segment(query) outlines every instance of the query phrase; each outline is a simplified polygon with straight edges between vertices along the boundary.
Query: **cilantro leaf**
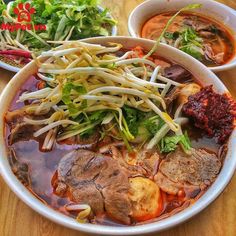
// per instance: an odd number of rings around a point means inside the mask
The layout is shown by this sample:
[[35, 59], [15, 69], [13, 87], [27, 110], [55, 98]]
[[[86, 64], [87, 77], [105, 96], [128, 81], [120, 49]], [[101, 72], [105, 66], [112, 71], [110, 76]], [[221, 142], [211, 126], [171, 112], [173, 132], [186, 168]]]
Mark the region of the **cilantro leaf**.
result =
[[180, 36], [181, 38], [180, 45], [179, 49], [190, 55], [195, 58], [201, 61], [204, 55], [202, 41], [203, 41], [202, 38], [200, 38], [196, 31], [191, 27], [187, 27], [181, 32]]
[[144, 121], [144, 125], [151, 135], [154, 136], [157, 132], [165, 123], [159, 116], [155, 115], [156, 116], [153, 116], [149, 118]]
[[79, 95], [84, 94], [86, 93], [86, 89], [80, 84], [75, 84], [71, 82], [67, 82], [63, 87], [62, 92], [62, 101], [63, 101], [65, 105], [67, 105], [70, 115], [72, 115], [76, 114], [79, 110], [79, 109], [83, 109], [87, 104], [85, 100], [80, 103], [79, 105], [73, 102], [73, 99], [77, 97]]
[[129, 130], [130, 131], [132, 135], [137, 136], [138, 132], [138, 128], [140, 123], [145, 116], [144, 112], [138, 110], [134, 108], [132, 108], [128, 106], [124, 106], [123, 109], [124, 117], [128, 126]]
[[186, 132], [182, 135], [167, 136], [161, 139], [160, 144], [160, 149], [161, 153], [166, 153], [174, 151], [177, 147], [178, 144], [182, 144], [182, 146], [186, 151], [190, 149], [191, 147], [191, 145], [187, 132]]

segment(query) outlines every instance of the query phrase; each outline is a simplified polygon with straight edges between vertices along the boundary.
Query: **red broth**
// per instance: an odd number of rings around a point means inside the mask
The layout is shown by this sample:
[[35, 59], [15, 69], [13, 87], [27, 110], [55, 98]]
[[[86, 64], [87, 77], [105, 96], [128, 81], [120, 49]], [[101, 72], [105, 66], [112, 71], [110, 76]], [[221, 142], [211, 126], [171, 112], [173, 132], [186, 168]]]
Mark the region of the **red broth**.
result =
[[[60, 197], [54, 193], [54, 190], [52, 184], [59, 162], [63, 156], [72, 150], [77, 149], [76, 145], [71, 145], [67, 142], [61, 143], [57, 143], [50, 152], [43, 152], [41, 148], [42, 143], [40, 139], [32, 139], [28, 141], [19, 141], [9, 146], [8, 137], [10, 133], [9, 127], [6, 123], [6, 131], [5, 140], [8, 147], [14, 149], [18, 161], [27, 164], [29, 168], [30, 184], [27, 188], [32, 194], [45, 204], [54, 209], [74, 218], [76, 217], [76, 212], [67, 212], [64, 205], [71, 203], [66, 197]], [[171, 195], [161, 191], [161, 201], [160, 216], [151, 220], [140, 222], [133, 222], [133, 224], [140, 224], [160, 220], [176, 213], [186, 208], [197, 200], [207, 189], [193, 193], [188, 192], [188, 189], [183, 189], [178, 195]], [[188, 133], [191, 138], [193, 147], [200, 148], [208, 147], [209, 151], [217, 153], [220, 146], [215, 143], [213, 139], [209, 139], [202, 135], [200, 131], [195, 128], [188, 128]], [[20, 95], [25, 91], [35, 91], [41, 85], [42, 81], [35, 76], [31, 76], [23, 85], [13, 100], [9, 109], [9, 112], [20, 108], [27, 104], [21, 103], [16, 103]], [[95, 219], [91, 219], [91, 223], [97, 223], [107, 225], [125, 226], [113, 221], [106, 215], [101, 215]], [[166, 64], [171, 65], [172, 63], [156, 56], [153, 61], [158, 64]], [[103, 146], [114, 140], [110, 140], [106, 141], [102, 140], [98, 144], [96, 148], [92, 151], [98, 151], [99, 147]], [[120, 52], [121, 56], [125, 52]]]

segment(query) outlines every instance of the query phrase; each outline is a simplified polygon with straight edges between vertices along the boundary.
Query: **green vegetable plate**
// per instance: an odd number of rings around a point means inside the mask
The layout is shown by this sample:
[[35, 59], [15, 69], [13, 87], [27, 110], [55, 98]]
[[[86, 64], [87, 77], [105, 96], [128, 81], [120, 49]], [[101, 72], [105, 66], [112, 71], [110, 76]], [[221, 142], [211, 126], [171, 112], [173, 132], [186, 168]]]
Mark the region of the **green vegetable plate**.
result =
[[55, 42], [70, 40], [75, 40], [99, 36], [115, 36], [117, 33], [116, 21], [111, 16], [107, 9], [105, 9], [98, 5], [99, 0], [73, 0], [69, 2], [65, 0], [53, 0], [49, 1], [35, 0], [17, 0], [7, 4], [0, 0], [0, 67], [10, 71], [17, 72], [25, 65], [42, 52], [49, 50], [58, 45]]

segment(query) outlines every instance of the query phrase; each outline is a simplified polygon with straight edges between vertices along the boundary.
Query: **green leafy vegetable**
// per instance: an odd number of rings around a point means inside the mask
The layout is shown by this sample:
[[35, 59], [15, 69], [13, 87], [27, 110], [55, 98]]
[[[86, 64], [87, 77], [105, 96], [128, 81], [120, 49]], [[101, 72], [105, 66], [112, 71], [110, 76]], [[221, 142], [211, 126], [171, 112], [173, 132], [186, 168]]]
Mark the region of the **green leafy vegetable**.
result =
[[[10, 9], [10, 16], [15, 19], [17, 18], [13, 11], [13, 10], [18, 4], [27, 2], [31, 3], [31, 6], [35, 8], [36, 12], [31, 15], [31, 20], [34, 25], [47, 25], [47, 31], [39, 30], [33, 35], [26, 31], [21, 31], [21, 35], [20, 40], [18, 37], [19, 42], [23, 44], [36, 53], [41, 52], [39, 51], [50, 49], [50, 45], [46, 43], [49, 40], [65, 40], [68, 36], [70, 40], [76, 40], [89, 37], [102, 36], [107, 36], [111, 35], [112, 26], [116, 25], [116, 21], [108, 17], [108, 9], [102, 10], [98, 6], [100, 1], [96, 0], [73, 0], [69, 1], [65, 0], [17, 0], [12, 2]], [[3, 16], [3, 12], [7, 9], [7, 5], [2, 0], [0, 3], [0, 22], [6, 22]], [[16, 39], [16, 32], [10, 32], [11, 38]], [[69, 35], [71, 30], [71, 36]]]
[[154, 136], [157, 132], [165, 123], [160, 117], [155, 115], [156, 116], [153, 116], [144, 121], [144, 125], [151, 135]]
[[136, 136], [138, 133], [138, 128], [140, 123], [145, 116], [146, 115], [142, 112], [134, 108], [132, 108], [128, 106], [124, 106], [123, 108], [124, 118], [130, 131], [132, 135]]
[[199, 60], [201, 60], [204, 54], [203, 50], [202, 49], [203, 47], [202, 42], [202, 38], [199, 37], [194, 29], [190, 27], [186, 27], [181, 33], [181, 38], [180, 45], [179, 49], [185, 52], [190, 55]]
[[181, 144], [185, 151], [189, 150], [191, 148], [191, 144], [187, 133], [186, 131], [185, 134], [181, 135], [167, 136], [161, 139], [160, 144], [160, 151], [166, 153], [174, 151], [177, 147], [177, 144]]
[[103, 110], [97, 110], [99, 111], [94, 111], [89, 117], [88, 115], [88, 119], [92, 122], [97, 122], [97, 121], [101, 122], [103, 120], [107, 113], [107, 111]]
[[179, 36], [180, 33], [177, 31], [173, 32], [165, 32], [164, 37], [168, 39], [171, 39], [176, 40]]

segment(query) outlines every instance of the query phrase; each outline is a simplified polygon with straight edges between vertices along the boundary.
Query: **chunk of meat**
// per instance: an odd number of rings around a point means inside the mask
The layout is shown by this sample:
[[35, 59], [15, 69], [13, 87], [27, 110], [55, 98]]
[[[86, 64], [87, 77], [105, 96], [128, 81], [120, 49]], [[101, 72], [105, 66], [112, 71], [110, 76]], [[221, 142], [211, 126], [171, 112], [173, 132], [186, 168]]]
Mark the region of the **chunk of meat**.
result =
[[152, 177], [156, 174], [160, 160], [160, 156], [159, 155], [156, 151], [152, 150], [151, 151], [147, 150], [143, 150], [141, 154], [141, 158], [139, 160], [137, 164], [142, 167], [142, 168], [146, 170], [147, 173], [146, 174], [147, 177]]
[[[38, 125], [34, 125], [28, 124], [25, 122], [24, 122], [23, 118], [26, 116], [30, 118], [30, 117], [26, 112], [27, 106], [25, 107], [14, 111], [8, 112], [6, 113], [5, 118], [6, 121], [10, 128], [10, 134], [8, 138], [10, 146], [11, 145], [19, 141], [27, 141], [33, 138], [33, 133], [35, 132], [43, 126]], [[42, 116], [37, 116], [37, 118], [42, 119], [40, 118], [44, 119], [46, 117]]]
[[162, 173], [168, 178], [172, 181], [176, 183], [180, 183], [184, 184], [185, 183], [197, 186], [207, 186], [211, 184], [214, 180], [219, 172], [221, 167], [221, 163], [218, 159], [216, 155], [209, 153], [202, 149], [192, 149], [190, 155], [186, 154], [179, 147], [175, 152], [168, 154], [166, 158], [162, 161], [159, 168]]
[[175, 65], [171, 65], [170, 67], [166, 67], [164, 70], [164, 76], [174, 81], [179, 82], [183, 82], [187, 80], [190, 80], [192, 76], [190, 72], [181, 66], [177, 64], [173, 64]]
[[9, 151], [9, 162], [11, 166], [13, 172], [21, 182], [21, 183], [27, 187], [30, 186], [30, 181], [29, 168], [27, 164], [19, 161], [20, 160], [17, 160], [16, 154], [13, 148], [10, 148]]
[[104, 212], [104, 203], [103, 198], [101, 193], [96, 187], [93, 183], [84, 183], [82, 182], [77, 185], [74, 191], [72, 191], [71, 200], [75, 202], [79, 202], [86, 203], [90, 206], [94, 213], [97, 215], [103, 212]]
[[11, 145], [19, 141], [27, 141], [34, 138], [33, 134], [43, 126], [33, 125], [31, 125], [24, 122], [22, 122], [17, 124], [16, 124], [14, 128], [12, 128], [10, 134], [8, 138], [9, 144]]
[[196, 31], [198, 32], [201, 31], [211, 31], [212, 29], [212, 25], [213, 27], [212, 23], [211, 23], [204, 21], [198, 19], [198, 18], [194, 16], [189, 18], [188, 18], [184, 20], [184, 24], [185, 24], [191, 27]]
[[158, 186], [165, 192], [169, 194], [171, 194], [176, 195], [182, 188], [183, 190], [183, 184], [179, 183], [176, 183], [172, 181], [162, 174], [160, 170], [155, 176], [154, 179]]
[[166, 106], [167, 104], [168, 113], [171, 113], [173, 107], [173, 103], [175, 100], [176, 99], [177, 99], [180, 93], [181, 89], [178, 87], [174, 87], [174, 88], [169, 91], [171, 92], [168, 92], [165, 98]]
[[205, 56], [207, 60], [210, 60], [214, 62], [219, 65], [223, 63], [224, 61], [224, 54], [225, 56], [224, 52], [222, 52], [215, 54], [212, 48], [209, 44], [204, 44], [204, 50]]
[[[85, 203], [90, 205], [95, 214], [100, 213], [106, 212], [111, 218], [126, 224], [130, 224], [131, 220], [130, 218], [131, 212], [131, 204], [127, 194], [129, 189], [128, 172], [123, 168], [122, 168], [118, 161], [112, 158], [103, 156], [86, 150], [79, 150], [71, 152], [62, 158], [59, 163], [57, 177], [53, 184], [55, 191], [58, 195], [69, 196], [70, 199], [77, 203]], [[88, 192], [82, 190], [86, 190], [87, 188]], [[90, 197], [95, 196], [97, 197]]]

